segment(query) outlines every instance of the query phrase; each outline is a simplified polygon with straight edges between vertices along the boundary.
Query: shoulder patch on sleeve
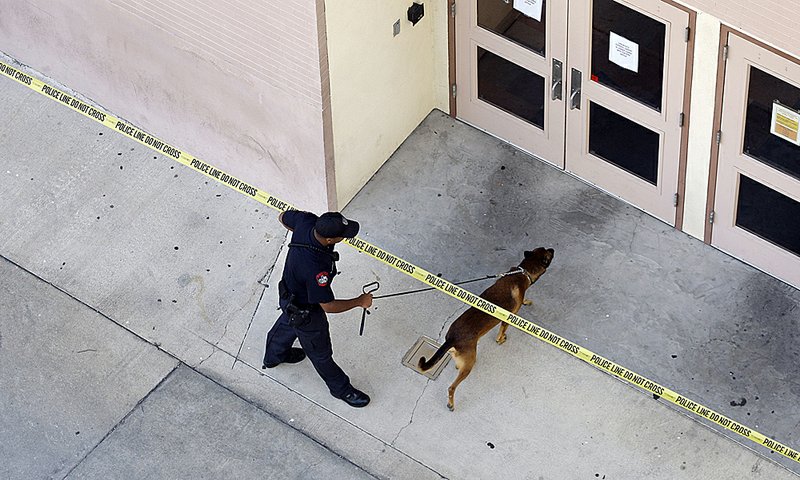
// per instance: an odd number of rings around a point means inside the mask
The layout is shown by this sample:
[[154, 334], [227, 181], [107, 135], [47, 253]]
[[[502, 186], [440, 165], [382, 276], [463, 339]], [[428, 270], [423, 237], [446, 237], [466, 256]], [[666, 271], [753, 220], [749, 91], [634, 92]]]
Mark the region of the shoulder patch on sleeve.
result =
[[319, 273], [316, 276], [316, 280], [317, 284], [321, 287], [324, 287], [328, 285], [329, 281], [329, 273], [324, 271]]

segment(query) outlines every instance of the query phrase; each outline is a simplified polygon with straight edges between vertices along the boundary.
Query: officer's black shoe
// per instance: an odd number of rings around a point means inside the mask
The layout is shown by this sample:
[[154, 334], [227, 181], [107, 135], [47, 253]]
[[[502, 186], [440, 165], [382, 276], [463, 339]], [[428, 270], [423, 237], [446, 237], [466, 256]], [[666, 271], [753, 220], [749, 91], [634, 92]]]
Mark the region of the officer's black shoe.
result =
[[365, 407], [370, 401], [370, 397], [366, 394], [352, 387], [352, 390], [340, 398], [349, 405], [353, 407], [358, 408]]
[[304, 351], [300, 348], [292, 347], [289, 352], [286, 359], [284, 361], [276, 363], [266, 363], [262, 364], [262, 369], [273, 368], [282, 363], [287, 363], [292, 364], [300, 362], [306, 358]]

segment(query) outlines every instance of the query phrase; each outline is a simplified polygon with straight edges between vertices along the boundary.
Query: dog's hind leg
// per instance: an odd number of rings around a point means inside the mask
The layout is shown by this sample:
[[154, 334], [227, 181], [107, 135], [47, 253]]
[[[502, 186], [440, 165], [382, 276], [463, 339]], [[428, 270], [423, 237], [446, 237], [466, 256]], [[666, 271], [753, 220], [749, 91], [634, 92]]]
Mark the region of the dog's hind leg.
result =
[[498, 334], [496, 338], [496, 342], [499, 344], [503, 344], [506, 340], [507, 337], [506, 332], [508, 328], [509, 325], [505, 322], [501, 322]]
[[450, 348], [448, 351], [450, 354], [455, 363], [455, 368], [458, 370], [460, 368], [460, 364], [458, 360], [457, 359], [458, 354], [455, 348]]
[[452, 412], [454, 409], [454, 394], [457, 387], [470, 373], [476, 361], [476, 349], [473, 348], [468, 351], [455, 352], [454, 357], [459, 374], [448, 389], [448, 407]]

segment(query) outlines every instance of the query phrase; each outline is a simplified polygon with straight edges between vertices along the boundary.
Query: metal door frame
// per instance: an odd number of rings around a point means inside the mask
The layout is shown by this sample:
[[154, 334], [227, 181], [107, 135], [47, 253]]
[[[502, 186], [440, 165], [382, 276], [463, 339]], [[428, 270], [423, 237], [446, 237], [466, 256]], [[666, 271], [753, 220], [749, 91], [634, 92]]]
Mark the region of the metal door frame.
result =
[[[677, 168], [677, 204], [675, 208], [674, 227], [681, 230], [683, 226], [685, 203], [686, 178], [689, 129], [691, 118], [690, 106], [694, 56], [694, 48], [697, 12], [688, 7], [673, 0], [659, 0], [665, 4], [683, 10], [689, 14], [689, 31], [686, 52], [683, 99], [684, 123], [680, 141], [680, 155]], [[457, 50], [457, 31], [456, 15], [464, 13], [464, 8], [471, 7], [477, 0], [459, 0], [457, 5], [456, 0], [448, 0], [448, 24], [449, 84], [451, 88], [449, 97], [450, 116], [458, 119], [458, 109], [456, 95], [457, 71], [457, 61], [464, 61], [465, 53]], [[568, 79], [569, 47], [565, 42], [566, 51], [563, 59], [559, 58], [563, 63], [563, 87], [567, 96]], [[564, 130], [565, 150], [567, 132], [565, 123]], [[562, 106], [565, 110], [569, 107], [565, 101]], [[558, 166], [563, 169], [563, 164], [566, 159], [562, 157], [562, 165]], [[568, 30], [564, 36], [569, 36]]]
[[[737, 173], [750, 173], [754, 179], [781, 193], [800, 201], [800, 181], [786, 174], [781, 174], [766, 165], [758, 165], [758, 160], [752, 160], [753, 166], [740, 167], [735, 159], [741, 156], [744, 130], [735, 131], [732, 125], [723, 125], [726, 102], [729, 108], [736, 108], [740, 113], [742, 127], [745, 119], [744, 105], [748, 98], [729, 98], [724, 95], [729, 72], [732, 77], [742, 72], [729, 71], [728, 54], [731, 39], [749, 49], [756, 49], [772, 57], [767, 62], [776, 59], [800, 66], [800, 60], [727, 26], [722, 26], [720, 35], [717, 89], [715, 101], [714, 128], [717, 141], [712, 143], [706, 210], [705, 242], [767, 273], [800, 288], [800, 272], [800, 261], [800, 257], [735, 226], [735, 199], [727, 210], [724, 195], [730, 196], [732, 187], [735, 191], [737, 186], [720, 182], [720, 176], [724, 180]], [[739, 242], [746, 245], [730, 247], [729, 232], [723, 232], [725, 227], [739, 237]], [[767, 71], [773, 70], [755, 61], [748, 61], [746, 53], [742, 53], [742, 61], [746, 66], [756, 65]], [[778, 179], [777, 184], [764, 180], [758, 172], [765, 172], [767, 177], [775, 175]], [[752, 253], [747, 249], [756, 247], [767, 251], [766, 256]], [[721, 156], [728, 153], [724, 148], [732, 148], [730, 161]], [[792, 81], [800, 85], [800, 76]]]
[[[460, 0], [456, 5], [456, 18], [452, 17], [452, 6], [450, 20], [453, 30], [451, 41], [453, 51], [458, 62], [451, 62], [451, 115], [453, 92], [456, 96], [456, 108], [461, 120], [503, 140], [558, 168], [563, 168], [564, 158], [564, 120], [565, 114], [563, 93], [566, 83], [564, 78], [561, 83], [562, 97], [558, 99], [551, 97], [552, 73], [552, 63], [554, 59], [564, 64], [566, 53], [567, 4], [559, 0], [548, 0], [545, 5], [547, 18], [547, 39], [543, 58], [476, 25], [477, 0]], [[529, 128], [522, 121], [510, 115], [500, 114], [487, 104], [477, 99], [477, 75], [472, 56], [476, 46], [488, 49], [494, 53], [543, 77], [545, 82], [545, 129]], [[475, 117], [478, 110], [482, 109], [492, 116], [480, 121], [464, 117], [467, 108], [467, 117]], [[530, 145], [538, 141], [546, 144], [544, 152], [533, 149]], [[557, 22], [553, 20], [555, 10], [564, 14]], [[491, 127], [494, 122], [503, 133], [492, 131]], [[500, 50], [492, 50], [490, 43], [499, 45]], [[538, 63], [537, 71], [528, 67]], [[515, 124], [519, 126], [519, 130], [512, 130]], [[526, 133], [539, 137], [526, 137]], [[468, 32], [459, 32], [460, 27]]]
[[594, 98], [596, 103], [624, 115], [626, 111], [645, 120], [636, 120], [636, 123], [660, 134], [658, 185], [652, 185], [588, 153], [588, 97], [582, 94], [580, 107], [568, 112], [566, 168], [585, 180], [678, 228], [682, 227], [688, 133], [689, 102], [691, 90], [691, 64], [693, 57], [696, 14], [688, 8], [670, 1], [658, 0], [614, 0], [615, 2], [662, 22], [667, 26], [664, 65], [664, 103], [660, 113], [609, 88], [590, 81], [592, 0], [579, 0], [579, 5], [570, 6], [570, 26], [584, 24], [588, 27], [570, 31], [569, 48], [569, 70], [578, 69], [584, 77], [580, 88]]

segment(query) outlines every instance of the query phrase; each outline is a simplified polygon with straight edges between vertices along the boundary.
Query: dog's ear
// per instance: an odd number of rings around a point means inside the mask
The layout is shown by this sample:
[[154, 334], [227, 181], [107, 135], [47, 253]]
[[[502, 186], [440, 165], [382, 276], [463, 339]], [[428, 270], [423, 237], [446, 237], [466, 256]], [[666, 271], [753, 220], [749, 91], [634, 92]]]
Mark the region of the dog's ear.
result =
[[527, 259], [531, 258], [533, 256], [534, 252], [532, 251], [524, 251], [524, 258]]

